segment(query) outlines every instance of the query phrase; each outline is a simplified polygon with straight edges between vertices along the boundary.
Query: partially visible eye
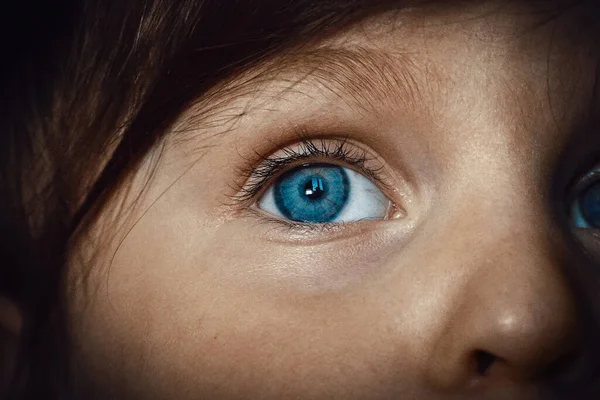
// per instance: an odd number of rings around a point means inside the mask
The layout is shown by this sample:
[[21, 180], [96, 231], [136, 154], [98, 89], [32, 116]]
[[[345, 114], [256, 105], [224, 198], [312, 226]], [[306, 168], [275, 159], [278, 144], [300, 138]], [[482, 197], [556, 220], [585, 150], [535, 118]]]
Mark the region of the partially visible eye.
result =
[[574, 228], [595, 229], [600, 229], [600, 170], [595, 170], [590, 173], [579, 187], [574, 196], [571, 205], [571, 217], [572, 223]]
[[384, 219], [389, 211], [391, 202], [371, 180], [363, 175], [351, 169], [331, 164], [306, 164], [295, 168], [281, 175], [267, 190], [258, 203], [258, 208], [280, 218], [298, 222], [318, 224], [331, 223], [352, 222], [369, 219]]

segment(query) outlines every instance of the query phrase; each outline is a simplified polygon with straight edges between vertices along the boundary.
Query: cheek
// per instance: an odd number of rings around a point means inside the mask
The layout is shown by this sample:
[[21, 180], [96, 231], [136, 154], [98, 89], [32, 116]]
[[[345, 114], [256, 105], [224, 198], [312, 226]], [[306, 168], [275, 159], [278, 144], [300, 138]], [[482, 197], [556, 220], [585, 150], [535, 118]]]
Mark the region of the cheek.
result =
[[[407, 366], [385, 357], [398, 346], [398, 340], [388, 341], [381, 334], [388, 324], [380, 299], [364, 285], [364, 278], [381, 265], [382, 249], [388, 245], [383, 239], [368, 241], [364, 239], [326, 245], [296, 246], [270, 243], [255, 234], [262, 229], [242, 221], [213, 227], [198, 218], [157, 208], [143, 218], [122, 242], [113, 260], [99, 260], [86, 282], [86, 289], [76, 288], [77, 295], [72, 312], [78, 352], [85, 369], [93, 373], [100, 386], [119, 387], [118, 391], [138, 397], [159, 393], [161, 398], [185, 398], [185, 393], [215, 397], [256, 393], [265, 396], [265, 387], [276, 393], [341, 393], [351, 383], [357, 389], [376, 394], [382, 381], [395, 381], [397, 374], [409, 375]], [[372, 337], [380, 338], [381, 343], [375, 344]]]

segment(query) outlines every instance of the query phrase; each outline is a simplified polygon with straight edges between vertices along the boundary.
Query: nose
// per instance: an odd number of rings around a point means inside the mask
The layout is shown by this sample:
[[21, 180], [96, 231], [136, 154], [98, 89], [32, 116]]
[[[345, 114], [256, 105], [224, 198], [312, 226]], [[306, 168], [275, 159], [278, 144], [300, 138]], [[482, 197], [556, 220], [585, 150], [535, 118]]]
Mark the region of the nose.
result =
[[473, 272], [469, 274], [452, 305], [450, 315], [435, 342], [426, 370], [431, 383], [439, 389], [478, 388], [525, 387], [573, 349], [578, 330], [575, 304], [571, 290], [563, 275], [567, 258], [567, 250], [556, 228], [540, 223], [541, 218], [507, 214], [499, 228], [478, 221], [475, 225], [487, 227], [485, 232], [472, 227], [461, 232], [464, 237], [467, 231], [472, 232], [471, 242], [478, 245], [464, 249], [461, 268], [470, 268]]

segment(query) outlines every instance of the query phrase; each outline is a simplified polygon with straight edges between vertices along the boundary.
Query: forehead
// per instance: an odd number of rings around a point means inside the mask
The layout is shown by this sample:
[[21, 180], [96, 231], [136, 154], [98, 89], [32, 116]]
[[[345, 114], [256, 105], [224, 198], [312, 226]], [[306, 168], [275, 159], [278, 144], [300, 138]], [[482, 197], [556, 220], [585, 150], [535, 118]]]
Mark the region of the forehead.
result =
[[[320, 49], [352, 49], [369, 50], [371, 55], [379, 53], [380, 57], [372, 57], [372, 70], [384, 69], [387, 73], [394, 72], [399, 76], [408, 75], [427, 86], [460, 87], [464, 90], [495, 86], [497, 94], [509, 90], [527, 100], [526, 91], [539, 97], [544, 93], [555, 107], [581, 106], [593, 98], [598, 66], [597, 25], [586, 19], [585, 7], [561, 10], [548, 4], [548, 9], [534, 8], [535, 2], [506, 2], [502, 5], [492, 2], [461, 2], [462, 6], [431, 7], [422, 9], [410, 9], [369, 19], [321, 44]], [[386, 62], [386, 58], [395, 60], [395, 67]], [[297, 64], [306, 63], [306, 57]], [[325, 68], [328, 63], [319, 63]], [[317, 66], [314, 71], [323, 69]]]
[[[548, 10], [533, 9], [530, 1], [499, 5], [495, 2], [462, 2], [444, 7], [435, 6], [407, 9], [369, 18], [326, 39], [292, 48], [217, 88], [214, 95], [206, 96], [192, 112], [205, 120], [215, 116], [214, 124], [229, 129], [238, 118], [258, 116], [269, 122], [282, 110], [292, 124], [306, 120], [306, 114], [326, 122], [333, 108], [349, 110], [348, 115], [363, 114], [385, 120], [401, 117], [406, 120], [429, 119], [458, 128], [468, 120], [487, 117], [485, 124], [502, 126], [505, 132], [512, 132], [518, 147], [520, 141], [556, 143], [568, 140], [568, 134], [584, 121], [596, 107], [597, 61], [593, 25], [586, 21], [584, 9], [557, 10], [546, 2]], [[187, 122], [198, 122], [195, 117]]]
[[[550, 0], [543, 9], [532, 5], [541, 2], [509, 2], [499, 5], [495, 2], [449, 2], [447, 6], [432, 5], [428, 7], [410, 8], [369, 18], [327, 39], [295, 47], [277, 56], [219, 88], [232, 94], [257, 96], [255, 89], [263, 89], [276, 81], [282, 82], [280, 86], [297, 88], [303, 81], [317, 80], [341, 85], [343, 90], [363, 92], [367, 89], [385, 95], [387, 89], [408, 89], [406, 84], [426, 84], [449, 87], [468, 81], [484, 86], [492, 85], [509, 87], [513, 90], [537, 89], [556, 96], [556, 106], [573, 105], [573, 100], [590, 100], [596, 80], [597, 53], [595, 25], [586, 20], [584, 8], [560, 10]], [[406, 97], [406, 90], [401, 90], [397, 95]]]

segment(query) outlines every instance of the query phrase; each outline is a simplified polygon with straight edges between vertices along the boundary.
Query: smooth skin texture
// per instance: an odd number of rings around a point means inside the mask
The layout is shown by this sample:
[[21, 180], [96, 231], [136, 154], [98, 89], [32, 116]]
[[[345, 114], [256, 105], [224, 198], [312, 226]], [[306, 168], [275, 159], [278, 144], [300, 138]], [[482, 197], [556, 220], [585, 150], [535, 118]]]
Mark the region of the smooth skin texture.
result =
[[[573, 144], [575, 130], [589, 104], [595, 66], [584, 49], [565, 39], [551, 42], [553, 23], [533, 29], [536, 19], [525, 12], [477, 5], [469, 9], [421, 13], [416, 10], [373, 18], [314, 46], [296, 49], [224, 85], [185, 113], [164, 142], [106, 208], [93, 228], [74, 245], [69, 277], [72, 325], [79, 371], [98, 398], [157, 399], [239, 398], [500, 399], [535, 399], [534, 375], [574, 348], [579, 330], [576, 300], [565, 276], [572, 260], [587, 260], [573, 238], [580, 234], [591, 252], [596, 245], [589, 233], [565, 230], [553, 191], [557, 184], [564, 194], [579, 160], [563, 161], [566, 148], [590, 147], [590, 141]], [[330, 140], [341, 138], [370, 154], [369, 161], [379, 172], [381, 188], [393, 205], [387, 219], [311, 228], [279, 222], [257, 208], [260, 195], [242, 201], [236, 196], [248, 182], [241, 170], [251, 170], [261, 163], [255, 153], [270, 155], [298, 142], [298, 131], [306, 138]], [[494, 355], [490, 366], [479, 363], [481, 354]], [[553, 178], [558, 170], [569, 177], [562, 183]]]

